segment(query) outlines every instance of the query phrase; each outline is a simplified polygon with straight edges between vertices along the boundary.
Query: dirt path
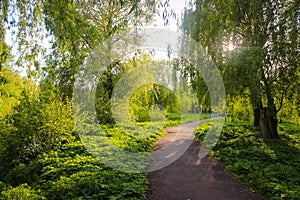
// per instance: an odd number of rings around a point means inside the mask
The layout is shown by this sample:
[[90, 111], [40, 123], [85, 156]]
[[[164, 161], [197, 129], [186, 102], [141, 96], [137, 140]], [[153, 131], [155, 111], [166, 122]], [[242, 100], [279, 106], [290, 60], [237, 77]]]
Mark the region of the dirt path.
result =
[[[198, 157], [200, 146], [199, 142], [193, 141], [191, 145], [183, 155], [177, 160], [171, 164], [159, 170], [155, 171], [149, 173], [150, 190], [149, 191], [148, 200], [220, 200], [231, 200], [235, 199], [244, 200], [263, 200], [267, 198], [250, 192], [246, 185], [229, 174], [224, 172], [224, 166], [222, 162], [216, 160], [209, 156], [207, 156], [200, 160]], [[169, 133], [154, 144], [154, 149], [162, 149], [168, 145], [172, 141], [178, 128], [186, 134], [189, 134], [194, 129], [186, 130], [183, 126], [166, 129]], [[191, 123], [189, 127], [193, 127], [195, 128], [204, 121], [202, 120], [195, 123]]]

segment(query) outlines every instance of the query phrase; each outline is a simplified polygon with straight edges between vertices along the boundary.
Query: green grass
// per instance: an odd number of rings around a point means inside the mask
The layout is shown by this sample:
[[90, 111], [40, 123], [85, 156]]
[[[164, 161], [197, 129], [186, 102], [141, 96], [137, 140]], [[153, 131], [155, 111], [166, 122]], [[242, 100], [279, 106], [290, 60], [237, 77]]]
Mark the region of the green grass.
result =
[[212, 115], [205, 113], [181, 113], [175, 113], [167, 115], [168, 119], [166, 122], [165, 127], [168, 127], [177, 126], [181, 124], [185, 124], [191, 122], [208, 118], [212, 117], [210, 116]]
[[[271, 199], [299, 199], [300, 195], [300, 124], [287, 123], [279, 124], [278, 130], [279, 130], [280, 139], [268, 140], [263, 141], [262, 139], [257, 137], [258, 133], [247, 122], [235, 122], [233, 123], [227, 123], [224, 127], [220, 138], [210, 154], [215, 158], [224, 162], [226, 167], [226, 171], [231, 173], [244, 182], [255, 192], [259, 193]], [[201, 142], [204, 138], [208, 129], [211, 125], [209, 124], [214, 122], [207, 122], [198, 127], [195, 133], [197, 139]]]
[[212, 117], [210, 116], [212, 115], [205, 113], [168, 113], [165, 117], [165, 121], [159, 121], [147, 122], [149, 121], [143, 122], [136, 122], [137, 127], [138, 126], [143, 126], [141, 127], [148, 126], [151, 122], [151, 125], [165, 127], [170, 127], [177, 126], [181, 124], [185, 124], [191, 122], [208, 118]]

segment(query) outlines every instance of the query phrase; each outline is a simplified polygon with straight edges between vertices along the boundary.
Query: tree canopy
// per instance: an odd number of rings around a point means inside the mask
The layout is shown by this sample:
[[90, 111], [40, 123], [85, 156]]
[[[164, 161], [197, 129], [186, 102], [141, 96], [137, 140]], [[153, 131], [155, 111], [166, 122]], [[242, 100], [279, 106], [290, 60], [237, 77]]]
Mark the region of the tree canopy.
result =
[[182, 28], [185, 33], [197, 41], [205, 48], [222, 72], [227, 93], [231, 95], [240, 95], [243, 90], [248, 89], [255, 116], [255, 125], [259, 125], [261, 129], [261, 136], [268, 138], [277, 137], [277, 122], [276, 115], [282, 107], [283, 100], [288, 97], [287, 93], [299, 77], [297, 73], [299, 69], [299, 10], [297, 1], [274, 1], [270, 0], [258, 1], [254, 0], [248, 1], [204, 1], [200, 0], [194, 2], [193, 6], [185, 10]]

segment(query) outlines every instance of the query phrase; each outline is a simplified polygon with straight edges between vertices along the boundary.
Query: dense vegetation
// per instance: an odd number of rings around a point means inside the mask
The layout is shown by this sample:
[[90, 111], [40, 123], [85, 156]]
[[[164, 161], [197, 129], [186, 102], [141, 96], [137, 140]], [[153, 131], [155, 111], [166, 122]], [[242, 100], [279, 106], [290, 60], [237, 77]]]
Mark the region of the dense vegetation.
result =
[[[16, 107], [12, 110], [11, 115], [7, 115], [1, 124], [1, 182], [1, 198], [6, 199], [81, 199], [145, 199], [147, 194], [147, 178], [146, 174], [139, 174], [126, 173], [107, 167], [101, 163], [89, 153], [83, 145], [76, 133], [75, 127], [71, 115], [71, 107], [70, 103], [63, 102], [54, 94], [48, 94], [40, 93], [38, 97], [24, 97]], [[112, 142], [121, 148], [134, 152], [148, 152], [152, 150], [152, 144], [160, 137], [165, 134], [158, 125], [156, 129], [154, 123], [151, 130], [157, 132], [157, 134], [147, 133], [150, 137], [139, 139], [131, 136], [119, 128], [115, 127], [111, 128], [107, 127], [106, 132]], [[168, 117], [167, 126], [178, 125], [181, 121], [184, 123], [207, 117], [210, 115], [203, 115], [199, 116], [198, 114], [181, 116], [182, 115], [174, 113]], [[149, 122], [139, 123], [139, 126], [145, 126]]]
[[[287, 121], [279, 124], [279, 130], [280, 139], [266, 140], [257, 137], [257, 131], [248, 123], [243, 121], [227, 122], [217, 143], [217, 144], [209, 154], [215, 158], [224, 162], [227, 171], [233, 174], [247, 184], [255, 192], [257, 192], [271, 199], [298, 199], [300, 194], [300, 174], [299, 170], [300, 166], [300, 128], [299, 124]], [[206, 122], [197, 128], [195, 133], [197, 140], [202, 141], [206, 135], [207, 130], [214, 122]]]
[[[79, 128], [74, 121], [74, 85], [77, 75], [81, 73], [80, 68], [98, 45], [110, 41], [109, 47], [114, 47], [115, 36], [123, 32], [129, 32], [135, 27], [150, 24], [155, 14], [160, 13], [166, 25], [175, 14], [169, 6], [169, 0], [156, 1], [152, 0], [112, 0], [94, 1], [46, 0], [42, 1], [26, 0], [13, 1], [1, 0], [0, 6], [0, 199], [146, 199], [148, 186], [147, 173], [126, 173], [106, 166], [89, 152], [79, 136]], [[185, 9], [181, 28], [184, 35], [190, 39], [181, 41], [182, 47], [193, 55], [195, 49], [189, 41], [193, 40], [200, 44], [213, 61], [223, 78], [227, 94], [226, 109], [226, 123], [220, 138], [211, 155], [225, 163], [226, 169], [248, 184], [253, 190], [274, 199], [297, 199], [300, 195], [299, 180], [300, 106], [299, 29], [299, 9], [297, 0], [276, 1], [270, 0], [229, 1], [211, 0], [196, 0], [190, 2]], [[135, 52], [135, 56], [120, 55], [107, 66], [100, 76], [95, 75], [96, 88], [94, 105], [83, 105], [95, 107], [97, 124], [105, 131], [105, 137], [122, 149], [132, 152], [151, 152], [153, 143], [165, 134], [162, 128], [210, 117], [210, 114], [219, 111], [213, 110], [207, 86], [202, 74], [197, 71], [197, 66], [182, 58], [170, 59], [162, 64], [172, 70], [168, 78], [163, 71], [143, 73], [144, 76], [158, 79], [162, 77], [171, 80], [164, 85], [153, 83], [141, 85], [130, 97], [128, 112], [133, 123], [125, 130], [118, 126], [112, 113], [112, 102], [114, 89], [121, 77], [142, 65], [150, 67], [161, 64], [148, 52]], [[197, 140], [202, 141], [210, 124], [205, 124], [196, 130]], [[202, 63], [203, 55], [197, 54], [193, 58]], [[88, 115], [83, 115], [80, 120], [91, 122]], [[27, 76], [22, 78], [17, 70], [21, 70]], [[88, 96], [90, 88], [83, 88]], [[152, 129], [136, 129], [150, 126]], [[124, 115], [123, 110], [119, 111], [120, 116]], [[132, 43], [125, 38], [124, 43]], [[141, 163], [141, 167], [146, 167], [146, 163]], [[215, 77], [209, 77], [213, 83]]]

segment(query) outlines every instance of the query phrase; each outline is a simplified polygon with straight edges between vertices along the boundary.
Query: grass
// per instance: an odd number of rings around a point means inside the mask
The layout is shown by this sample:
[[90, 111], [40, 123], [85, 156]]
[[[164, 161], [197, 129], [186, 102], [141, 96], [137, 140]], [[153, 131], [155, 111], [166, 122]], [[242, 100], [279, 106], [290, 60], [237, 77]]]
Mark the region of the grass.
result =
[[[231, 173], [244, 182], [255, 192], [259, 193], [271, 199], [299, 199], [300, 195], [300, 124], [286, 123], [279, 124], [278, 130], [279, 130], [280, 139], [268, 140], [263, 141], [261, 138], [257, 137], [258, 133], [253, 129], [251, 125], [242, 121], [240, 122], [226, 123], [222, 131], [222, 133], [216, 145], [210, 153], [213, 157], [224, 162], [226, 167], [226, 171]], [[202, 142], [210, 125], [217, 122], [207, 122], [198, 127], [195, 132], [197, 139]]]
[[177, 126], [181, 124], [185, 124], [191, 122], [208, 118], [212, 117], [211, 116], [211, 115], [207, 113], [183, 113], [181, 114], [171, 114], [167, 117], [169, 117], [169, 120], [166, 122], [165, 127], [168, 127]]

